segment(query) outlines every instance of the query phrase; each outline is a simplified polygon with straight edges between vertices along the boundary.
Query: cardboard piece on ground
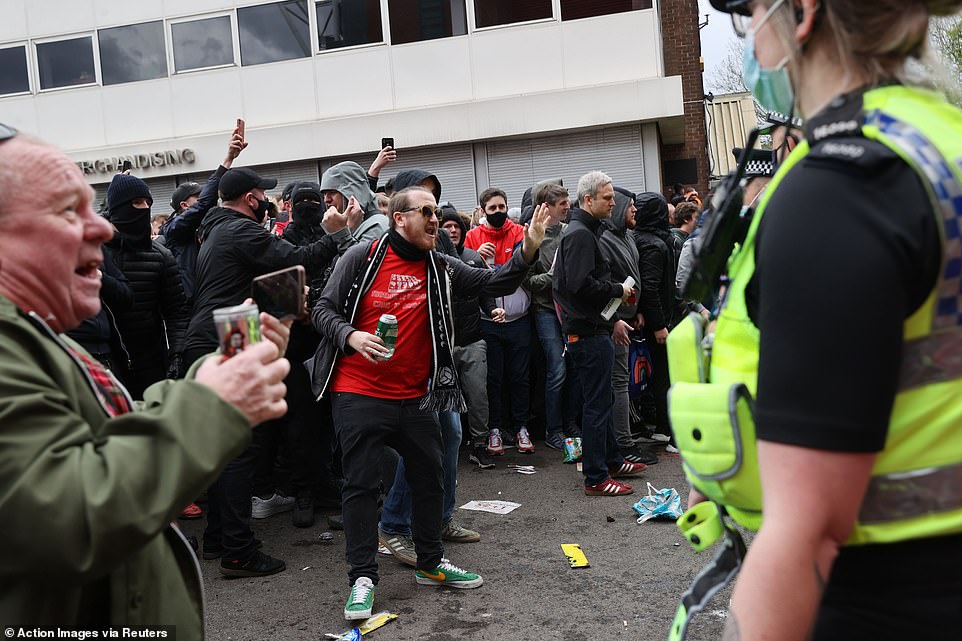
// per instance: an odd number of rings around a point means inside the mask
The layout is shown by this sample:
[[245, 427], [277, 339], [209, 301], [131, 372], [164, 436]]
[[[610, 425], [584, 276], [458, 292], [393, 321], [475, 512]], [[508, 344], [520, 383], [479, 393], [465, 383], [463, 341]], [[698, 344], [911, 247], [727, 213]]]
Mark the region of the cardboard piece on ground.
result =
[[485, 512], [502, 515], [506, 515], [521, 506], [521, 504], [499, 500], [483, 500], [479, 501], [475, 500], [469, 502], [464, 505], [460, 506], [460, 509]]
[[581, 544], [561, 544], [562, 550], [567, 558], [571, 568], [583, 568], [590, 567], [589, 563], [580, 545]]
[[326, 638], [338, 640], [347, 639], [351, 639], [352, 632], [357, 628], [361, 635], [365, 635], [381, 627], [397, 618], [399, 615], [384, 611], [373, 615], [369, 618], [358, 623], [356, 627], [344, 632], [339, 635], [329, 634], [324, 635]]

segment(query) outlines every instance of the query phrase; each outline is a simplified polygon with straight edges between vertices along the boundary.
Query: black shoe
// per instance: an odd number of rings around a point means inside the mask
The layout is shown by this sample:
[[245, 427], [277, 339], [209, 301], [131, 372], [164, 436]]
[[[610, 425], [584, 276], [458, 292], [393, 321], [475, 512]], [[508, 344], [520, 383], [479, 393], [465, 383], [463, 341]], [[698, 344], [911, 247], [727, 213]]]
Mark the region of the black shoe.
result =
[[485, 446], [478, 446], [473, 448], [469, 456], [469, 461], [477, 465], [482, 469], [491, 469], [495, 467], [495, 464], [489, 455], [487, 454]]
[[221, 574], [228, 578], [247, 577], [260, 577], [275, 574], [286, 569], [286, 565], [283, 560], [276, 559], [260, 551], [255, 551], [254, 555], [249, 560], [231, 559], [222, 559], [220, 567]]
[[[224, 549], [220, 546], [209, 546], [205, 544], [202, 555], [203, 560], [212, 560], [220, 558], [224, 555]], [[259, 539], [254, 538], [255, 549], [261, 549], [263, 545], [263, 541]]]
[[582, 432], [580, 428], [577, 424], [569, 424], [564, 430], [565, 436], [573, 438], [582, 438]]
[[315, 524], [314, 503], [312, 493], [308, 491], [298, 493], [295, 499], [295, 503], [292, 515], [292, 523], [295, 527], [304, 528], [311, 527]]
[[344, 528], [342, 514], [337, 514], [335, 515], [329, 515], [327, 518], [328, 526], [333, 530], [343, 530]]
[[618, 448], [625, 461], [632, 463], [640, 463], [648, 466], [656, 464], [660, 461], [656, 454], [648, 448], [638, 447], [631, 448]]

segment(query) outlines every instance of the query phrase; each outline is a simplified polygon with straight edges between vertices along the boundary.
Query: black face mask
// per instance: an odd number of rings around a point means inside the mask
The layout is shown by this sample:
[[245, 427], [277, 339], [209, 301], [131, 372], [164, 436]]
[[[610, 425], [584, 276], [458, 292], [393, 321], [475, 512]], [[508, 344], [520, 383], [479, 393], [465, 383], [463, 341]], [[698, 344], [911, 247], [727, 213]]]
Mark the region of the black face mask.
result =
[[151, 233], [149, 208], [136, 208], [130, 202], [110, 210], [110, 221], [125, 239], [135, 241], [149, 241]]
[[496, 229], [500, 229], [505, 223], [508, 217], [506, 212], [495, 212], [493, 213], [486, 214], [486, 219], [489, 224]]
[[303, 201], [293, 205], [293, 218], [295, 222], [311, 225], [315, 225], [321, 222], [322, 216], [322, 204], [309, 201]]
[[258, 199], [258, 206], [253, 212], [256, 220], [259, 224], [263, 223], [265, 219], [270, 207], [270, 203], [268, 200], [264, 200]]

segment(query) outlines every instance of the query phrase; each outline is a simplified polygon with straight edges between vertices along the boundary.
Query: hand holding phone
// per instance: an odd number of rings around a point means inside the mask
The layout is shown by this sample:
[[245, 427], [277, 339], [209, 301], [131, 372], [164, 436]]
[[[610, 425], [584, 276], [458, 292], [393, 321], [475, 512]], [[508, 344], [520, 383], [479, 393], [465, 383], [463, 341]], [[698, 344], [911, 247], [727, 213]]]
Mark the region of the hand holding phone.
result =
[[386, 137], [381, 139], [381, 148], [382, 150], [388, 147], [394, 149], [395, 145], [394, 138], [392, 137]]
[[303, 314], [305, 303], [305, 271], [302, 266], [298, 265], [292, 267], [267, 274], [255, 278], [252, 284], [252, 297], [260, 310], [280, 320], [289, 320], [297, 318]]

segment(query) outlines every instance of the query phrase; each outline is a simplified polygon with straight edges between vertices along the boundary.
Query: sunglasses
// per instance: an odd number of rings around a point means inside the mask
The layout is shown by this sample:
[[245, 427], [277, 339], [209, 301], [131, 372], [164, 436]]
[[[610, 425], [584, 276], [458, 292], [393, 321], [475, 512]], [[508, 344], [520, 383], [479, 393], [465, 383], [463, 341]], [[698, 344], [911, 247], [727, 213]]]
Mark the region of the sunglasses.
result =
[[0, 142], [13, 138], [17, 134], [17, 130], [9, 126], [0, 123]]
[[402, 210], [398, 213], [405, 213], [413, 211], [419, 211], [424, 217], [429, 219], [433, 216], [437, 216], [439, 219], [442, 217], [443, 213], [439, 207], [428, 205], [421, 205], [423, 206], [410, 207]]

